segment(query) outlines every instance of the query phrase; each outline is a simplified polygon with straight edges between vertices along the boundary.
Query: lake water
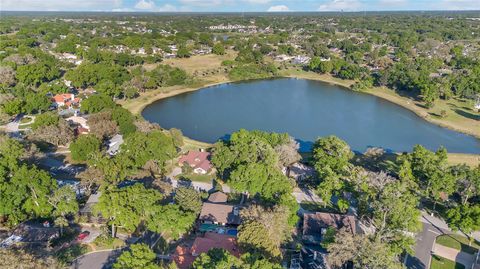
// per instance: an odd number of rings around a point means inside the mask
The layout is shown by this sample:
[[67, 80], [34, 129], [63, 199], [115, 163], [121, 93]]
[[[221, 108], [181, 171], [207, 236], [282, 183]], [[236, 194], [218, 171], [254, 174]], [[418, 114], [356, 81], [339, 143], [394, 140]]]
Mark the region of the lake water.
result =
[[159, 124], [165, 128], [177, 128], [182, 130], [185, 135], [196, 140], [214, 142], [241, 128], [278, 132], [286, 132], [301, 142], [302, 149], [306, 150], [317, 137], [335, 135], [347, 141], [353, 150], [363, 152], [369, 147], [382, 147], [388, 150], [400, 152], [411, 151], [415, 144], [420, 144], [433, 151], [443, 145], [449, 152], [466, 153], [480, 153], [480, 140], [470, 136], [431, 124], [410, 111], [375, 96], [359, 93], [337, 86], [317, 81], [284, 78], [280, 79], [253, 81], [237, 83], [223, 84], [157, 101], [146, 107], [142, 114], [145, 119]]

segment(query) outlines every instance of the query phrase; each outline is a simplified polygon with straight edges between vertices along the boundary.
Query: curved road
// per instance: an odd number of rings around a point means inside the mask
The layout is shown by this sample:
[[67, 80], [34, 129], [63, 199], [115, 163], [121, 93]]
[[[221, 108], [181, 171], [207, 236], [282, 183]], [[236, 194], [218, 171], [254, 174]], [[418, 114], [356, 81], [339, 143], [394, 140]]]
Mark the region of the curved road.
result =
[[115, 250], [109, 249], [111, 250], [105, 250], [88, 253], [76, 259], [73, 263], [71, 267], [73, 269], [96, 269], [111, 268], [111, 264], [115, 259], [117, 255], [122, 251], [120, 250]]

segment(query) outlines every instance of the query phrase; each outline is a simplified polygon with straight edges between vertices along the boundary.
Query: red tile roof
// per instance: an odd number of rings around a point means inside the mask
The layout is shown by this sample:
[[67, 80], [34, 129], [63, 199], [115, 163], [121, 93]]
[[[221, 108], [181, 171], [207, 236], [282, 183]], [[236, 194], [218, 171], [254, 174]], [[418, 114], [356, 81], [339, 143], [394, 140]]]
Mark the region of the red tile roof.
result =
[[190, 268], [194, 261], [196, 257], [203, 253], [206, 253], [210, 250], [216, 248], [225, 249], [233, 255], [240, 258], [240, 252], [237, 243], [236, 238], [228, 235], [207, 232], [203, 237], [197, 237], [194, 242], [191, 248], [183, 246], [178, 246], [173, 257], [173, 258], [179, 268], [182, 269]]
[[193, 151], [189, 151], [187, 155], [183, 155], [179, 160], [179, 164], [187, 163], [189, 165], [194, 168], [201, 168], [206, 171], [211, 170], [212, 166], [209, 160], [211, 155], [209, 152]]
[[63, 94], [59, 94], [55, 95], [52, 99], [53, 102], [60, 103], [64, 103], [66, 102], [74, 99], [74, 94], [65, 93]]

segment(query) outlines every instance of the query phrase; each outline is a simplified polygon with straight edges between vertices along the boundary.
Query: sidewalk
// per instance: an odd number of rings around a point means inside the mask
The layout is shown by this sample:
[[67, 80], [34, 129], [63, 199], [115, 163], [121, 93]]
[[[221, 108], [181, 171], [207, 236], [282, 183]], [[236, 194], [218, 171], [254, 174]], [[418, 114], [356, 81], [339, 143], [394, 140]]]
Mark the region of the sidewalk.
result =
[[462, 264], [467, 268], [471, 268], [472, 265], [475, 259], [474, 255], [459, 251], [459, 250], [443, 246], [435, 243], [433, 249], [433, 254], [437, 255], [450, 260], [455, 261], [458, 263]]

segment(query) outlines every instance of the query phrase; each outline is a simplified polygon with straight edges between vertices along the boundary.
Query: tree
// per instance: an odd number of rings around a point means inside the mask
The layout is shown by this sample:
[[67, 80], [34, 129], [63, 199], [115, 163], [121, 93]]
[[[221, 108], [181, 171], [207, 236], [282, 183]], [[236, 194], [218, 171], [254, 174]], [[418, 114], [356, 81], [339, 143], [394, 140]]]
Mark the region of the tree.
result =
[[195, 269], [208, 269], [212, 268], [221, 269], [238, 269], [242, 268], [242, 262], [236, 257], [231, 254], [226, 250], [217, 248], [213, 248], [206, 253], [202, 253], [199, 257], [194, 260], [192, 267]]
[[123, 135], [127, 135], [135, 132], [136, 131], [136, 127], [134, 123], [134, 117], [131, 113], [131, 112], [126, 109], [122, 107], [115, 107], [112, 111], [112, 119], [115, 120], [119, 128], [120, 133]]
[[80, 161], [85, 161], [89, 159], [93, 153], [98, 152], [100, 149], [101, 145], [101, 141], [96, 137], [92, 135], [81, 135], [72, 143], [71, 143], [69, 148], [71, 152], [71, 156], [73, 160]]
[[99, 169], [93, 166], [88, 166], [86, 170], [80, 173], [78, 176], [80, 179], [80, 185], [84, 188], [85, 188], [86, 195], [90, 195], [92, 190], [96, 186], [100, 186], [103, 182], [105, 177], [102, 171]]
[[450, 227], [451, 227], [455, 230], [460, 230], [468, 234], [472, 232], [480, 229], [480, 206], [476, 204], [474, 205], [465, 204], [452, 208], [447, 211], [447, 221]]
[[79, 207], [76, 199], [76, 195], [74, 190], [70, 185], [66, 185], [54, 191], [53, 195], [49, 197], [49, 202], [53, 207], [53, 212], [52, 214], [55, 219], [55, 224], [61, 227], [60, 234], [64, 233], [63, 232], [63, 227], [68, 225], [67, 217], [78, 212]]
[[119, 257], [113, 265], [113, 269], [134, 269], [141, 268], [152, 269], [161, 268], [155, 263], [156, 255], [146, 244], [133, 244], [128, 251], [124, 251]]
[[185, 187], [180, 187], [176, 189], [174, 198], [176, 203], [179, 205], [182, 210], [193, 212], [196, 216], [200, 213], [202, 206], [202, 201], [200, 193], [195, 190], [196, 189]]
[[277, 145], [274, 149], [277, 154], [279, 157], [279, 164], [284, 167], [287, 167], [299, 161], [300, 161], [301, 157], [299, 153], [298, 154], [299, 144], [292, 138], [290, 138], [289, 142], [284, 144]]
[[98, 112], [99, 113], [91, 114], [88, 118], [87, 123], [90, 128], [90, 134], [95, 135], [98, 139], [102, 140], [107, 139], [113, 136], [118, 133], [118, 129], [117, 122], [112, 119], [112, 112], [109, 110]]
[[74, 131], [65, 120], [60, 118], [57, 125], [47, 125], [41, 126], [36, 129], [30, 134], [28, 136], [29, 139], [35, 141], [43, 141], [55, 145], [55, 146], [66, 145], [71, 142], [74, 138]]
[[95, 94], [84, 100], [82, 102], [81, 109], [80, 107], [81, 112], [86, 113], [96, 113], [109, 108], [114, 108], [116, 105], [111, 98], [105, 95], [101, 94]]
[[[243, 223], [240, 229], [239, 243], [248, 249], [254, 248], [264, 252], [265, 257], [277, 257], [278, 255], [281, 244], [287, 241], [290, 237], [291, 227], [288, 222], [289, 214], [289, 209], [283, 206], [275, 206], [271, 209], [267, 209], [257, 205], [253, 205], [241, 210], [241, 216]], [[260, 233], [254, 234], [256, 229]], [[268, 241], [260, 243], [263, 239]]]
[[21, 82], [27, 85], [38, 86], [43, 82], [47, 82], [59, 77], [61, 73], [59, 68], [55, 64], [54, 60], [52, 59], [47, 61], [42, 61], [32, 64], [25, 65], [17, 67], [16, 74], [16, 79]]
[[178, 50], [177, 51], [177, 57], [182, 58], [186, 58], [190, 57], [190, 53], [188, 49], [184, 46], [180, 46]]
[[147, 228], [152, 231], [160, 234], [164, 234], [173, 239], [176, 240], [180, 238], [192, 228], [197, 216], [194, 213], [186, 211], [182, 211], [178, 205], [167, 205], [163, 206], [155, 206], [152, 211], [152, 213], [147, 221]]
[[184, 145], [183, 132], [182, 134], [181, 130], [175, 128], [171, 128], [169, 131], [170, 135], [172, 138], [176, 147], [180, 148], [181, 147]]
[[138, 132], [128, 136], [124, 141], [121, 147], [121, 151], [117, 156], [122, 162], [122, 164], [132, 168], [142, 167], [150, 160], [154, 160], [158, 164], [160, 169], [163, 169], [166, 161], [174, 158], [177, 153], [173, 143], [173, 138], [160, 131], [156, 130], [147, 134]]
[[9, 86], [11, 86], [15, 84], [15, 72], [13, 68], [9, 66], [0, 66], [0, 85]]
[[335, 136], [330, 136], [321, 138], [316, 141], [313, 147], [313, 159], [314, 166], [319, 176], [322, 181], [316, 189], [325, 203], [330, 203], [331, 197], [333, 194], [343, 189], [345, 184], [342, 178], [348, 175], [350, 164], [349, 162], [353, 155], [348, 144]]
[[60, 119], [58, 115], [58, 114], [51, 112], [46, 112], [48, 113], [43, 113], [37, 116], [36, 116], [34, 121], [31, 125], [32, 130], [36, 130], [41, 127], [46, 126], [57, 125]]
[[213, 47], [212, 49], [212, 53], [216, 54], [217, 55], [223, 55], [225, 54], [225, 50], [224, 46], [220, 43], [216, 43]]
[[254, 220], [252, 221], [247, 221], [243, 222], [239, 228], [238, 241], [242, 249], [247, 252], [254, 253], [259, 253], [263, 256], [269, 259], [278, 259], [282, 256], [278, 245], [270, 239], [268, 231], [266, 227], [258, 221]]
[[105, 190], [101, 195], [98, 203], [94, 208], [94, 213], [100, 213], [104, 218], [108, 220], [107, 224], [111, 225], [112, 237], [115, 237], [115, 226], [120, 226], [129, 231], [134, 231], [142, 221], [146, 221], [153, 213], [151, 212], [158, 212], [156, 204], [163, 198], [162, 194], [153, 189], [147, 189], [141, 184], [138, 183], [131, 186], [121, 188], [113, 187], [109, 190]]
[[345, 229], [341, 229], [335, 236], [335, 241], [328, 246], [329, 257], [328, 262], [333, 268], [340, 268], [348, 262], [353, 262], [354, 266], [360, 268], [380, 269], [391, 268], [402, 268], [402, 264], [398, 260], [389, 250], [388, 246], [383, 243], [377, 241], [373, 241], [365, 235], [354, 235]]
[[23, 100], [19, 99], [13, 99], [3, 103], [2, 106], [3, 111], [9, 115], [16, 115], [25, 112], [24, 104], [25, 104]]
[[46, 257], [38, 258], [28, 253], [23, 250], [12, 249], [0, 248], [0, 259], [2, 262], [2, 268], [9, 269], [19, 268], [26, 269], [58, 269], [63, 268], [56, 260], [50, 257]]
[[[2, 191], [0, 198], [0, 215], [8, 226], [14, 226], [30, 217], [50, 217], [53, 208], [49, 202], [49, 198], [52, 193], [57, 187], [56, 181], [50, 177], [46, 171], [40, 170], [35, 167], [30, 168], [26, 165], [18, 166], [12, 162], [8, 168], [10, 172], [5, 178], [6, 172], [0, 179], [0, 188]], [[5, 168], [0, 167], [0, 176]]]

